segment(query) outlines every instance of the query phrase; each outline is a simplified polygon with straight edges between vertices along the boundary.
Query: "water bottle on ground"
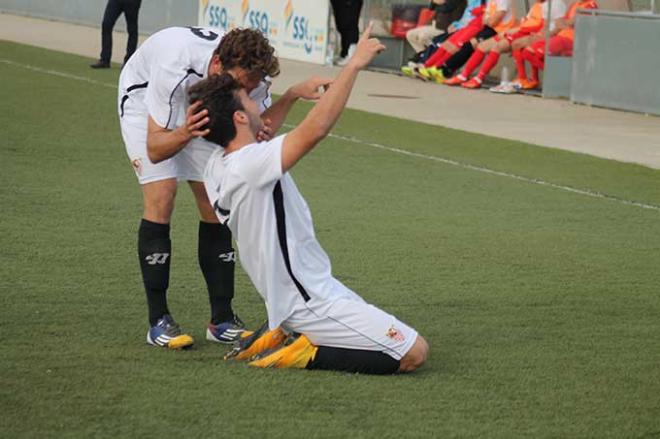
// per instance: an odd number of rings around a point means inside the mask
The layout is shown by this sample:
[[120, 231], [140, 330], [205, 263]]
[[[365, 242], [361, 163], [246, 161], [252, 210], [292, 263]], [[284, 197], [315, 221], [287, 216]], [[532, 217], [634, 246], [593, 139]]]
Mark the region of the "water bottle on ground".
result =
[[504, 66], [501, 71], [501, 80], [500, 84], [504, 85], [509, 83], [510, 82], [510, 78], [508, 68], [507, 66]]

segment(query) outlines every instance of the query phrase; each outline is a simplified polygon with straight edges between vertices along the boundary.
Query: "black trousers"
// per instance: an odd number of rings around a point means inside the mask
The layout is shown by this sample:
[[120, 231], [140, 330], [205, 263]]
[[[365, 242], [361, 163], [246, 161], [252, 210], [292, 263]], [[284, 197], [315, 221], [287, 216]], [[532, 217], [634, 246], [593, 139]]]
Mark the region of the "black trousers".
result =
[[102, 27], [102, 50], [100, 56], [100, 61], [104, 63], [109, 63], [111, 59], [112, 49], [112, 32], [116, 22], [120, 15], [124, 13], [126, 21], [128, 36], [126, 55], [124, 59], [124, 63], [128, 60], [135, 51], [137, 47], [138, 35], [138, 14], [141, 4], [141, 0], [108, 0], [103, 18]]
[[340, 57], [346, 57], [350, 45], [357, 43], [360, 35], [358, 26], [363, 0], [331, 0], [336, 26], [341, 38], [341, 46]]

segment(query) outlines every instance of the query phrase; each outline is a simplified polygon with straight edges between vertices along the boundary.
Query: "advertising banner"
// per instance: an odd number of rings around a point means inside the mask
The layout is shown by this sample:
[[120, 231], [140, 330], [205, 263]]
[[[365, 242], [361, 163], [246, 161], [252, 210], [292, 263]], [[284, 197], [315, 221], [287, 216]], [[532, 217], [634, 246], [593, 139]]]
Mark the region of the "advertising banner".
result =
[[203, 26], [217, 27], [225, 32], [237, 27], [247, 27], [257, 29], [264, 33], [276, 50], [279, 57], [321, 64], [325, 63], [328, 37], [329, 0], [200, 0], [198, 25]]

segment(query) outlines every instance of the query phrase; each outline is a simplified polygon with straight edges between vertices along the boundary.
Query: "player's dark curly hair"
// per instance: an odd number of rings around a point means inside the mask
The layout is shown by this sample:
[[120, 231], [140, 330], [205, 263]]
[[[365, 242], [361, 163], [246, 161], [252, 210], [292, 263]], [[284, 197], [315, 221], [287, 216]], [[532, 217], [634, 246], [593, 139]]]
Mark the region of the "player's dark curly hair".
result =
[[270, 44], [266, 37], [258, 30], [237, 28], [232, 30], [224, 36], [213, 54], [218, 55], [225, 71], [235, 67], [240, 67], [244, 69], [249, 73], [258, 73], [264, 76], [275, 77], [280, 73], [279, 62], [274, 53], [274, 49]]
[[238, 91], [242, 88], [239, 82], [234, 79], [229, 73], [225, 73], [218, 75], [213, 75], [197, 83], [189, 89], [189, 101], [191, 104], [201, 99], [202, 104], [198, 109], [199, 112], [207, 108], [208, 112], [209, 122], [203, 129], [210, 128], [210, 133], [203, 138], [209, 141], [224, 147], [236, 137], [236, 130], [233, 120], [233, 116], [236, 111], [245, 110], [238, 96]]

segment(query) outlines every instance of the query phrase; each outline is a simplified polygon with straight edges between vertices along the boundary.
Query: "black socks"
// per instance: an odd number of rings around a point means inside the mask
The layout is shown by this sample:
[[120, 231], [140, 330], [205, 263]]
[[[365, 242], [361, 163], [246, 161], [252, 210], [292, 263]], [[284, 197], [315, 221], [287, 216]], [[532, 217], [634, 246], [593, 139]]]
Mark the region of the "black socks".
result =
[[200, 222], [199, 227], [198, 261], [207, 285], [211, 309], [211, 324], [218, 324], [233, 319], [234, 315], [231, 305], [234, 294], [234, 281], [235, 253], [232, 247], [232, 238], [231, 233], [227, 226], [221, 224]]
[[[234, 315], [231, 305], [234, 294], [234, 278], [235, 254], [232, 245], [231, 233], [227, 227], [221, 224], [199, 222], [199, 233], [198, 260], [208, 288], [211, 311], [211, 323], [216, 324], [233, 319]], [[170, 224], [161, 224], [142, 219], [138, 233], [138, 253], [147, 299], [150, 326], [154, 326], [164, 314], [169, 314], [166, 296], [169, 280], [171, 253]]]
[[170, 314], [167, 305], [166, 294], [169, 282], [169, 277], [171, 254], [170, 228], [169, 224], [161, 224], [142, 219], [138, 234], [138, 253], [143, 280], [146, 292], [150, 325], [154, 326], [164, 314]]
[[450, 76], [456, 71], [462, 67], [472, 55], [474, 53], [474, 49], [469, 42], [463, 45], [458, 51], [447, 60], [443, 66], [443, 73], [447, 73]]
[[307, 369], [344, 371], [354, 373], [385, 375], [386, 374], [392, 374], [398, 371], [400, 362], [385, 353], [377, 351], [357, 350], [331, 347], [319, 346], [315, 358], [306, 367]]

